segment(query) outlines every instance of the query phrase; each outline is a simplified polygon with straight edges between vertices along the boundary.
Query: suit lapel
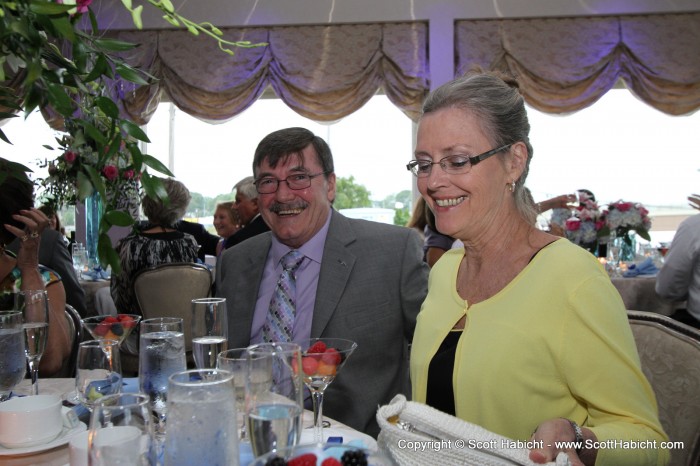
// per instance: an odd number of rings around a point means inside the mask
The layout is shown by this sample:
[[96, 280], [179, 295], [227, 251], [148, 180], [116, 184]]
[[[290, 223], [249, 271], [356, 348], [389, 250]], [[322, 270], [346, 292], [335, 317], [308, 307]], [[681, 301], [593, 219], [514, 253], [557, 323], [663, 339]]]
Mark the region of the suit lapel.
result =
[[324, 249], [317, 290], [311, 332], [311, 337], [320, 337], [328, 324], [338, 305], [347, 285], [357, 257], [346, 247], [356, 240], [351, 223], [340, 214], [333, 210]]

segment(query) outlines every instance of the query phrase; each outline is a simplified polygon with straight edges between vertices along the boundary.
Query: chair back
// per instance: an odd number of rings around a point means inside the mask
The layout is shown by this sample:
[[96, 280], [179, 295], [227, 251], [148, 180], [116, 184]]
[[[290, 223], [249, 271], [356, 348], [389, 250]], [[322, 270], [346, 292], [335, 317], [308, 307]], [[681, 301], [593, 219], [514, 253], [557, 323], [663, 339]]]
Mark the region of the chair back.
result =
[[660, 422], [671, 440], [683, 442], [684, 448], [671, 449], [671, 466], [697, 466], [700, 462], [700, 331], [658, 313], [638, 311], [628, 311], [629, 320], [635, 339], [641, 362], [642, 369], [654, 391], [658, 402]]
[[54, 376], [57, 377], [65, 377], [70, 378], [75, 377], [75, 371], [76, 371], [78, 347], [82, 339], [82, 328], [81, 317], [77, 310], [67, 303], [65, 306], [65, 315], [70, 338], [70, 344], [71, 350], [68, 359], [64, 363], [59, 373]]
[[191, 299], [210, 297], [212, 282], [212, 274], [206, 266], [196, 263], [167, 263], [140, 271], [134, 279], [134, 286], [136, 298], [145, 319], [161, 317], [178, 317], [183, 318], [184, 333], [187, 352], [191, 351]]

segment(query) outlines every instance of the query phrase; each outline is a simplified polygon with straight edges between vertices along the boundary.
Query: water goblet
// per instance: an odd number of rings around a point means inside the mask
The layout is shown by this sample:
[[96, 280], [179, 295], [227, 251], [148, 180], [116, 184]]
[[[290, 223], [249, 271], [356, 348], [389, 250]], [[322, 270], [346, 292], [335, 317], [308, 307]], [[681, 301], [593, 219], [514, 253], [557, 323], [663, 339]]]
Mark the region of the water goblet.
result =
[[349, 357], [356, 348], [358, 344], [349, 340], [337, 338], [314, 338], [300, 343], [303, 350], [301, 368], [303, 382], [309, 390], [312, 396], [314, 417], [314, 443], [323, 443], [323, 422], [322, 409], [325, 389], [332, 383]]
[[82, 243], [74, 243], [72, 251], [72, 258], [73, 266], [77, 275], [78, 279], [81, 279], [83, 273], [88, 271], [89, 262], [89, 258], [88, 251]]
[[203, 298], [192, 300], [192, 312], [191, 329], [193, 357], [197, 368], [202, 369], [216, 367], [218, 354], [227, 349], [228, 339], [228, 328], [225, 298]]
[[49, 317], [48, 296], [46, 290], [26, 290], [15, 293], [15, 309], [22, 311], [24, 323], [23, 326], [25, 341], [25, 353], [31, 377], [31, 395], [39, 395], [38, 382], [38, 374], [40, 361], [47, 343], [48, 337], [48, 327]]
[[19, 311], [0, 311], [0, 356], [0, 398], [0, 402], [7, 400], [15, 386], [21, 382], [26, 372], [26, 363], [25, 348], [22, 313]]
[[269, 452], [298, 444], [301, 436], [303, 405], [303, 385], [299, 368], [301, 364], [301, 347], [294, 343], [264, 343], [248, 347], [248, 367], [246, 379], [246, 408], [247, 434], [254, 456], [259, 456]]
[[196, 369], [177, 373], [170, 376], [168, 391], [168, 424], [165, 441], [165, 465], [169, 466], [198, 464], [219, 465], [238, 464], [238, 430], [233, 380], [234, 376], [231, 372], [218, 369]]
[[121, 368], [118, 342], [114, 340], [93, 340], [80, 343], [78, 348], [75, 383], [79, 401], [85, 405], [88, 409], [92, 409], [96, 402], [104, 396], [121, 393], [122, 381]]
[[166, 422], [168, 379], [172, 374], [186, 370], [185, 344], [182, 318], [163, 317], [141, 320], [139, 358], [139, 383], [140, 391], [150, 396], [150, 405], [157, 417], [157, 423], [155, 427], [156, 435], [161, 437], [165, 434]]
[[156, 451], [153, 432], [153, 420], [150, 409], [148, 396], [141, 393], [136, 394], [122, 393], [102, 397], [94, 404], [90, 420], [90, 431], [88, 439], [89, 464], [93, 466], [136, 465], [147, 465], [156, 464]]

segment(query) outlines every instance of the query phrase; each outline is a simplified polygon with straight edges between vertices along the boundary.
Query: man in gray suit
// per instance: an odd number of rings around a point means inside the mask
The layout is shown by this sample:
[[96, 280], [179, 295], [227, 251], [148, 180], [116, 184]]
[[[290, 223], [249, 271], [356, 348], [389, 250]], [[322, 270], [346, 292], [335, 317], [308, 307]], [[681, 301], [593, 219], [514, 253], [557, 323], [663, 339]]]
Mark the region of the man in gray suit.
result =
[[407, 228], [347, 218], [332, 209], [336, 180], [331, 152], [326, 142], [304, 128], [289, 128], [271, 133], [263, 139], [256, 150], [253, 165], [261, 215], [272, 231], [251, 238], [227, 250], [217, 265], [217, 294], [226, 298], [229, 312], [229, 347], [240, 347], [271, 340], [265, 329], [271, 318], [269, 308], [282, 267], [279, 260], [291, 251], [299, 251], [304, 257], [295, 273], [295, 293], [291, 298], [296, 308], [291, 333], [287, 339], [294, 341], [317, 337], [335, 337], [353, 340], [359, 345], [325, 393], [323, 414], [376, 437], [378, 429], [375, 417], [377, 406], [388, 403], [396, 393], [410, 394], [408, 371], [408, 346], [412, 339], [416, 318], [427, 291], [428, 268], [422, 259], [421, 241], [415, 231]]
[[[56, 230], [47, 228], [41, 233], [39, 252], [39, 263], [57, 272], [61, 277], [66, 294], [66, 303], [71, 305], [83, 317], [87, 316], [84, 291], [80, 284], [74, 269], [71, 256], [60, 232]], [[19, 247], [19, 239], [15, 239], [7, 248], [17, 254]]]

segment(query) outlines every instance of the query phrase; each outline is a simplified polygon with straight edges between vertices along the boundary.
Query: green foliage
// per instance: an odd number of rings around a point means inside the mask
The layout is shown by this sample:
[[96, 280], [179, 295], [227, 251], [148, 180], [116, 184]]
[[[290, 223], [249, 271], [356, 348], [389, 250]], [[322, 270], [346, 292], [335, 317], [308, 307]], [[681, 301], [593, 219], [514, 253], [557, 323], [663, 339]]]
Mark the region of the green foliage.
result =
[[370, 200], [370, 193], [364, 185], [358, 184], [355, 181], [353, 175], [348, 178], [338, 177], [336, 180], [336, 196], [334, 206], [338, 210], [343, 209], [365, 207], [371, 207], [372, 203]]

